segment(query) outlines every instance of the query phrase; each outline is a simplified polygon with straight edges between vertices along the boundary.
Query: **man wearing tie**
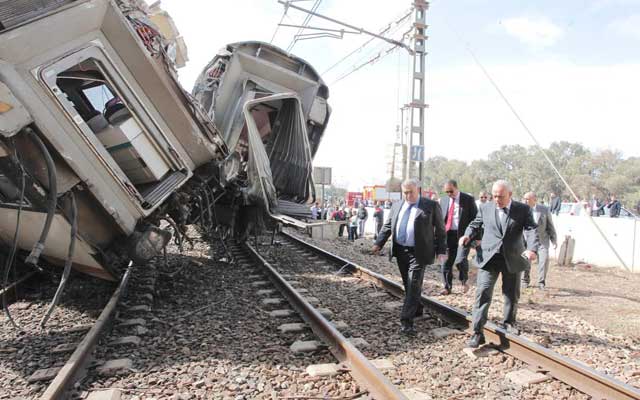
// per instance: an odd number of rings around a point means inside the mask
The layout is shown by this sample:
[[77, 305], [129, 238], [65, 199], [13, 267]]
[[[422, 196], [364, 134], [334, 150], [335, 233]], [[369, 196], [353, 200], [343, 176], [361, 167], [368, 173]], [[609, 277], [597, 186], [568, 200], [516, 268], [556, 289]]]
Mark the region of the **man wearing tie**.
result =
[[[476, 295], [473, 311], [473, 335], [467, 346], [475, 348], [484, 343], [483, 327], [486, 323], [494, 286], [500, 274], [502, 275], [502, 289], [504, 301], [504, 312], [503, 325], [507, 332], [513, 334], [520, 333], [515, 325], [517, 308], [520, 292], [520, 275], [536, 257], [535, 253], [538, 248], [538, 235], [530, 206], [512, 200], [512, 189], [510, 184], [503, 180], [497, 180], [492, 188], [493, 203], [489, 202], [481, 206], [475, 219], [470, 223], [460, 241], [460, 245], [466, 245], [472, 237], [476, 236], [480, 230], [484, 229], [481, 245], [485, 260], [479, 264]], [[523, 241], [523, 235], [526, 242], [526, 250]]]
[[434, 201], [419, 196], [418, 181], [411, 179], [403, 182], [402, 187], [404, 201], [394, 204], [387, 220], [379, 233], [372, 250], [376, 255], [392, 235], [392, 248], [389, 254], [390, 259], [395, 256], [401, 273], [405, 291], [405, 297], [401, 315], [401, 333], [408, 335], [416, 335], [413, 319], [423, 314], [421, 301], [422, 287], [425, 266], [433, 263], [437, 253], [439, 262], [443, 262], [446, 258], [446, 239], [442, 215], [440, 206]]
[[[537, 225], [537, 232], [539, 240], [539, 245], [537, 253], [538, 263], [538, 286], [542, 291], [545, 287], [546, 279], [549, 263], [549, 251], [550, 243], [553, 244], [554, 249], [557, 248], [557, 241], [555, 228], [553, 224], [552, 216], [548, 208], [543, 205], [537, 203], [537, 197], [535, 193], [531, 192], [525, 194], [524, 199], [527, 204], [531, 207], [534, 219]], [[524, 287], [528, 286], [530, 282], [530, 267], [524, 270], [522, 282]]]
[[462, 292], [466, 293], [469, 288], [467, 284], [468, 274], [468, 259], [469, 247], [460, 250], [465, 252], [459, 257], [457, 257], [458, 245], [459, 238], [463, 235], [470, 222], [476, 217], [477, 211], [477, 207], [473, 196], [459, 191], [456, 180], [448, 180], [444, 186], [444, 190], [447, 196], [440, 199], [440, 204], [444, 219], [445, 229], [447, 237], [448, 259], [441, 265], [444, 287], [441, 293], [443, 295], [448, 295], [452, 293], [453, 277], [453, 266], [456, 259], [461, 259], [457, 265], [459, 272], [459, 278], [462, 288]]

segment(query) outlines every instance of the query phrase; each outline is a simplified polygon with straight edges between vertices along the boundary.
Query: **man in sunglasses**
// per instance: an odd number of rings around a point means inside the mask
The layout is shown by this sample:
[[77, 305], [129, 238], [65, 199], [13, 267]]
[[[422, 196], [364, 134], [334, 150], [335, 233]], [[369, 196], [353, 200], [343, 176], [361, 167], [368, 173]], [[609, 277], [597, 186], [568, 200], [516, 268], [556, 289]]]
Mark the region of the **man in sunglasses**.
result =
[[[459, 191], [457, 182], [452, 179], [444, 183], [444, 191], [447, 195], [440, 199], [440, 204], [444, 218], [445, 227], [447, 239], [447, 259], [441, 266], [444, 287], [440, 295], [447, 295], [451, 294], [453, 286], [453, 265], [456, 264], [459, 271], [459, 278], [463, 293], [465, 293], [470, 289], [467, 283], [468, 277], [468, 259], [469, 247], [458, 250], [458, 240], [464, 233], [470, 222], [476, 217], [477, 211], [475, 200], [472, 195]], [[459, 250], [465, 252], [461, 256], [457, 254]]]

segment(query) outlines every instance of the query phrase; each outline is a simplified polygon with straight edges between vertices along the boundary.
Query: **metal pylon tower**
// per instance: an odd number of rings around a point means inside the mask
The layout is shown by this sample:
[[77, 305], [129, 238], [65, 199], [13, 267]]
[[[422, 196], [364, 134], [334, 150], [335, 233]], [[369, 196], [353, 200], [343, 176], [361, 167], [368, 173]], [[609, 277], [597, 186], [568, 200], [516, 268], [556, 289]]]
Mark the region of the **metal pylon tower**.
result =
[[425, 110], [428, 106], [425, 102], [425, 73], [426, 41], [428, 38], [426, 35], [427, 24], [426, 23], [426, 14], [429, 4], [426, 0], [413, 0], [414, 10], [413, 51], [412, 96], [411, 101], [408, 105], [410, 109], [406, 171], [405, 176], [412, 178], [417, 178], [421, 183], [423, 178], [423, 163], [425, 155], [424, 141], [425, 115]]

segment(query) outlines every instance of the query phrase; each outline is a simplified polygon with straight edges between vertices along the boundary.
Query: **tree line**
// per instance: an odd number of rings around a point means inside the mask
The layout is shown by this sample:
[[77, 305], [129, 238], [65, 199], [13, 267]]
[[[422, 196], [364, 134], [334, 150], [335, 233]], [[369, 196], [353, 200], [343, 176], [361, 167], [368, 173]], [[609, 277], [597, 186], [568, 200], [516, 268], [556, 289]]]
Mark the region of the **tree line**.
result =
[[[429, 159], [424, 163], [423, 188], [433, 188], [440, 193], [445, 180], [456, 179], [461, 190], [471, 193], [475, 196], [482, 190], [489, 191], [493, 182], [499, 179], [507, 179], [513, 185], [514, 195], [521, 198], [527, 191], [532, 191], [547, 201], [550, 191], [561, 195], [564, 200], [570, 198], [570, 193], [536, 146], [506, 145], [491, 153], [487, 159], [468, 162], [437, 156]], [[634, 208], [640, 200], [640, 157], [623, 158], [621, 152], [613, 150], [603, 150], [593, 151], [580, 144], [562, 141], [552, 143], [545, 151], [577, 195], [582, 199], [589, 199], [594, 194], [603, 200], [612, 193], [628, 208]]]

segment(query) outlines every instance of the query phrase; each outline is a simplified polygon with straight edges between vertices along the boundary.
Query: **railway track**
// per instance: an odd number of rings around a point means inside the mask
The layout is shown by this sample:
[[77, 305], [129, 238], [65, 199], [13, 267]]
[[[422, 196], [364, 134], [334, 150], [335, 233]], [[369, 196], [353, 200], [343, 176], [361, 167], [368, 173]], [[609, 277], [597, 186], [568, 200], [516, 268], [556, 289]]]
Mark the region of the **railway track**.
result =
[[[488, 322], [484, 332], [488, 342], [495, 346], [501, 351], [525, 363], [539, 371], [545, 372], [554, 378], [596, 399], [640, 399], [640, 391], [633, 387], [592, 369], [581, 363], [570, 359], [519, 336], [509, 334], [500, 327]], [[314, 254], [330, 262], [335, 266], [362, 280], [369, 282], [381, 289], [398, 298], [403, 298], [404, 293], [401, 285], [383, 276], [332, 253], [289, 234], [283, 231], [279, 237], [305, 251], [309, 255]], [[471, 323], [471, 316], [464, 311], [423, 295], [422, 300], [423, 305], [435, 312], [449, 323], [469, 328]]]
[[118, 304], [125, 294], [129, 282], [132, 269], [130, 267], [126, 271], [109, 301], [94, 324], [79, 344], [68, 360], [58, 373], [40, 398], [42, 400], [55, 400], [67, 398], [68, 394], [78, 380], [85, 375], [92, 353], [99, 339], [107, 328], [115, 313]]
[[[139, 344], [115, 347], [112, 340], [122, 333], [115, 329], [100, 341], [94, 356], [96, 361], [86, 368], [92, 340], [87, 337], [109, 326], [101, 315], [102, 328], [94, 326], [44, 393], [32, 398], [66, 398], [62, 393], [92, 392], [120, 388], [125, 400], [134, 395], [158, 398], [237, 398], [248, 399], [325, 397], [394, 399], [417, 398], [476, 398], [499, 397], [588, 399], [593, 398], [621, 399], [639, 398], [637, 390], [521, 338], [508, 335], [498, 327], [488, 326], [487, 336], [504, 354], [494, 350], [488, 358], [472, 360], [460, 351], [465, 338], [459, 331], [448, 337], [435, 337], [431, 332], [441, 329], [465, 329], [468, 325], [468, 316], [463, 312], [423, 296], [427, 314], [418, 322], [419, 336], [413, 340], [397, 333], [398, 300], [403, 294], [400, 285], [335, 255], [289, 235], [275, 237], [282, 245], [266, 246], [259, 241], [231, 246], [235, 263], [221, 261], [227, 253], [214, 254], [210, 243], [196, 243], [196, 249], [178, 260], [192, 260], [178, 275], [160, 275], [151, 319], [147, 321], [148, 332]], [[527, 365], [556, 378], [525, 389], [516, 388], [504, 379], [505, 371], [523, 369]], [[116, 375], [102, 376], [95, 368], [101, 361], [120, 357], [130, 357], [133, 367]], [[290, 345], [319, 338], [322, 343], [312, 352], [296, 353]], [[336, 376], [312, 376], [309, 367], [331, 364], [337, 367]], [[560, 375], [552, 364], [561, 361], [575, 369], [573, 378]], [[285, 318], [276, 318], [272, 313], [288, 302], [294, 310]], [[121, 319], [131, 305], [140, 303], [127, 297], [125, 304], [118, 308], [116, 319]], [[304, 325], [301, 331], [287, 333], [280, 329], [284, 325]], [[129, 293], [139, 292], [140, 276], [131, 279]], [[580, 393], [574, 384], [578, 372], [582, 372]], [[542, 359], [521, 355], [528, 351], [537, 351]], [[278, 291], [284, 299], [275, 302]], [[88, 376], [79, 381], [82, 373], [85, 369]], [[295, 312], [307, 324], [300, 324]], [[382, 359], [387, 359], [387, 366], [381, 366]], [[558, 396], [558, 387], [566, 395]], [[338, 269], [349, 274], [337, 274]]]

